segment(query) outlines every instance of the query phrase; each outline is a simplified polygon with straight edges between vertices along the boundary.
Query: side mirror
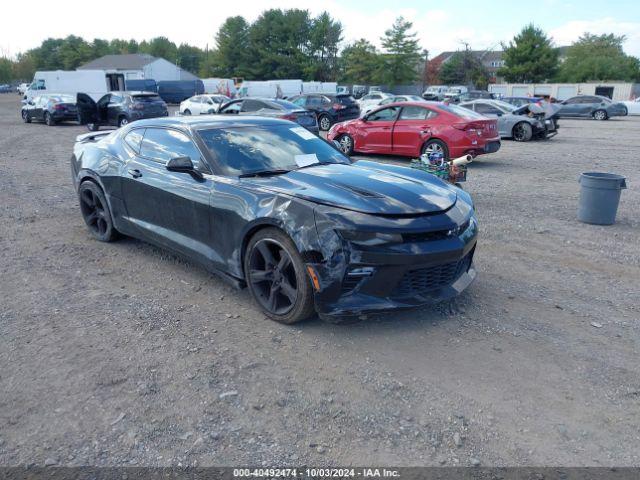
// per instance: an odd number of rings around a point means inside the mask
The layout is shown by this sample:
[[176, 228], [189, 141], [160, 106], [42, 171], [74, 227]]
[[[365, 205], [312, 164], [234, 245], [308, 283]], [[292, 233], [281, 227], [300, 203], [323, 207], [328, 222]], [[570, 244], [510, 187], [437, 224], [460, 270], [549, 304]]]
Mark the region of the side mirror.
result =
[[204, 179], [202, 173], [195, 169], [192, 160], [188, 157], [185, 156], [181, 157], [172, 158], [167, 164], [166, 169], [170, 171], [184, 173], [189, 173], [193, 177], [198, 180]]

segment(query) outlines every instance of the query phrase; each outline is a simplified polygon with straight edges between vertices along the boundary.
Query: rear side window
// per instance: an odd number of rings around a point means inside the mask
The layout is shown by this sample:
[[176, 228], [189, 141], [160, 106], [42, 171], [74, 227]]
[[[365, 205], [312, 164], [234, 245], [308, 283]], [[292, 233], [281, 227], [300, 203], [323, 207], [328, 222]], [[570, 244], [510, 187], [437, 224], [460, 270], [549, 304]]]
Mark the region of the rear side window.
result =
[[439, 104], [438, 107], [443, 110], [456, 116], [460, 118], [469, 119], [485, 119], [483, 116], [473, 111], [463, 107], [454, 105], [449, 105]]
[[260, 110], [264, 108], [264, 106], [263, 102], [255, 100], [250, 99], [246, 99], [243, 103], [241, 111], [246, 112], [254, 112]]
[[409, 106], [403, 108], [399, 118], [401, 120], [424, 120], [435, 117], [437, 115], [431, 110], [422, 107], [414, 106]]
[[138, 129], [130, 131], [125, 137], [124, 140], [129, 147], [134, 150], [135, 153], [140, 153], [140, 148], [144, 135], [144, 129]]
[[335, 100], [339, 103], [343, 105], [350, 105], [356, 102], [354, 98], [352, 96], [348, 95], [339, 95], [335, 97]]
[[200, 167], [201, 154], [191, 139], [183, 133], [172, 129], [147, 128], [142, 141], [140, 152], [141, 155], [166, 164], [170, 159], [180, 157], [189, 157], [193, 162], [196, 167]]

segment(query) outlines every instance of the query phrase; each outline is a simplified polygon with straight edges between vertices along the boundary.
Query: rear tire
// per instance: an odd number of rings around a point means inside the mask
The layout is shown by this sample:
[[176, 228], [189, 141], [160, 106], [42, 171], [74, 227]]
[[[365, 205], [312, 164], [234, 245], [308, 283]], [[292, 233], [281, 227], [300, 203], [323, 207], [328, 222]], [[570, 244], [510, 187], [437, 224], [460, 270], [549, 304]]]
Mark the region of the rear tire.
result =
[[318, 120], [319, 129], [322, 131], [328, 131], [331, 127], [331, 120], [329, 116], [325, 114], [326, 115], [321, 115]]
[[26, 111], [22, 111], [22, 118], [24, 123], [31, 123], [32, 120], [30, 114], [25, 110]]
[[337, 140], [340, 145], [340, 150], [347, 156], [351, 156], [354, 151], [354, 144], [353, 139], [349, 134], [345, 134], [338, 137]]
[[531, 140], [533, 135], [533, 131], [532, 127], [529, 123], [525, 122], [520, 122], [513, 126], [512, 133], [512, 137], [515, 141], [520, 142], [526, 142]]
[[119, 118], [118, 123], [118, 128], [121, 128], [129, 124], [129, 121], [127, 117], [125, 116], [123, 116]]
[[423, 146], [421, 154], [428, 154], [434, 152], [442, 152], [445, 161], [449, 159], [449, 153], [447, 145], [442, 141], [437, 139], [433, 139], [426, 142]]
[[249, 241], [244, 260], [244, 268], [246, 283], [254, 300], [268, 317], [280, 323], [291, 324], [304, 320], [314, 314], [314, 304], [312, 288], [303, 260], [294, 243], [285, 233], [275, 228], [266, 228], [256, 233]]
[[83, 218], [93, 237], [102, 242], [110, 242], [116, 239], [119, 234], [113, 225], [112, 216], [104, 194], [101, 188], [95, 182], [86, 180], [82, 182], [78, 191], [80, 207]]
[[87, 126], [88, 130], [93, 132], [98, 131], [100, 127], [99, 124], [93, 123], [88, 123]]
[[184, 115], [190, 116], [191, 115], [191, 111], [188, 109], [187, 108], [184, 112]]
[[608, 115], [606, 111], [604, 110], [598, 109], [600, 110], [596, 110], [593, 114], [593, 118], [596, 120], [603, 121], [608, 119]]

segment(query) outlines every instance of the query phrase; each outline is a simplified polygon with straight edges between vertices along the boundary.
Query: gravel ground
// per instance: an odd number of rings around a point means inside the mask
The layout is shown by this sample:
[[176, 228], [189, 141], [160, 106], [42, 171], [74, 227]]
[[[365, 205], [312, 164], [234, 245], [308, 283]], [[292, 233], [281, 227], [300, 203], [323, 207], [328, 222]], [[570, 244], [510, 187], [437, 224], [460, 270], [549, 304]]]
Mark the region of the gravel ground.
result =
[[[86, 130], [74, 125], [53, 127], [21, 124], [17, 96], [1, 95], [0, 108], [0, 464], [117, 465], [347, 465], [389, 464], [394, 465], [640, 465], [640, 378], [638, 365], [640, 276], [640, 204], [638, 163], [640, 116], [606, 121], [562, 120], [560, 134], [551, 141], [522, 144], [506, 141], [501, 151], [473, 163], [467, 187], [476, 200], [482, 230], [476, 257], [479, 276], [471, 288], [455, 302], [411, 312], [388, 314], [351, 326], [330, 325], [315, 319], [289, 328], [269, 321], [256, 309], [246, 291], [236, 291], [195, 265], [132, 238], [106, 245], [91, 239], [82, 221], [68, 171], [73, 138]], [[614, 171], [627, 176], [629, 189], [624, 191], [616, 225], [607, 228], [577, 223], [578, 173], [591, 170]]]

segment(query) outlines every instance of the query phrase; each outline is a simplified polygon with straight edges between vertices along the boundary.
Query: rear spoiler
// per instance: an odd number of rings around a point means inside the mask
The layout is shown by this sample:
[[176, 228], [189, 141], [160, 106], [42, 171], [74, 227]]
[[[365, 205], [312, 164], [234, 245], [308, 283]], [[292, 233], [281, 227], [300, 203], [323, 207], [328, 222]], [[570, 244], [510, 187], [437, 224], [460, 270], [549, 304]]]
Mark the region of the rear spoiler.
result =
[[114, 131], [99, 131], [97, 132], [92, 132], [80, 135], [76, 137], [76, 143], [83, 143], [96, 141], [99, 137], [103, 137], [110, 134]]

